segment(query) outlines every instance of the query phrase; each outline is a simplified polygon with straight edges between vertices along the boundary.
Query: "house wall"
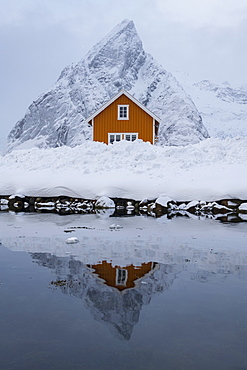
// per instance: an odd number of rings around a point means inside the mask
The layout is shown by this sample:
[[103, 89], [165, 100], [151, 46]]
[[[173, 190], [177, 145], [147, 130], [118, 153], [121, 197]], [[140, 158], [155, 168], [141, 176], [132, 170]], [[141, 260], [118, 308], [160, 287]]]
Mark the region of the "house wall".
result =
[[[93, 131], [93, 140], [96, 141], [104, 142], [108, 145], [108, 133], [138, 133], [138, 138], [144, 141], [149, 141], [153, 144], [153, 118], [144, 111], [136, 104], [125, 95], [122, 95], [111, 104], [103, 111], [98, 114], [94, 119]], [[118, 105], [129, 105], [129, 120], [118, 120]]]

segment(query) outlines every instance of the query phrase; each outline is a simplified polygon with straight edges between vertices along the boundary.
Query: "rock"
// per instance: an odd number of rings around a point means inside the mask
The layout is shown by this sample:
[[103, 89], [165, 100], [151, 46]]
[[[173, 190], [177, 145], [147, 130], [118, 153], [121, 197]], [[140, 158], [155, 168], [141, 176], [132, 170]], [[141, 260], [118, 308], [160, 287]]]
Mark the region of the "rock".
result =
[[185, 210], [189, 212], [194, 214], [199, 210], [201, 206], [200, 207], [200, 202], [195, 200], [190, 202], [184, 207], [184, 211]]
[[229, 208], [225, 206], [221, 205], [216, 202], [213, 202], [213, 206], [212, 211], [213, 214], [225, 214], [233, 211]]
[[121, 226], [117, 224], [118, 225], [114, 224], [113, 224], [108, 227], [112, 230], [118, 230], [122, 228]]
[[78, 238], [74, 237], [71, 237], [66, 240], [66, 244], [75, 244], [79, 242]]
[[155, 204], [160, 206], [164, 208], [168, 208], [170, 202], [172, 202], [172, 199], [169, 197], [163, 194], [161, 194], [157, 199], [155, 203]]
[[243, 203], [238, 207], [240, 208], [238, 208], [240, 213], [246, 213], [247, 215], [247, 203]]
[[20, 212], [24, 210], [24, 201], [23, 199], [18, 197], [18, 196], [14, 197], [10, 197], [8, 204], [9, 210], [16, 212]]
[[115, 208], [115, 204], [114, 201], [106, 196], [103, 196], [101, 197], [97, 200], [95, 204], [95, 208]]

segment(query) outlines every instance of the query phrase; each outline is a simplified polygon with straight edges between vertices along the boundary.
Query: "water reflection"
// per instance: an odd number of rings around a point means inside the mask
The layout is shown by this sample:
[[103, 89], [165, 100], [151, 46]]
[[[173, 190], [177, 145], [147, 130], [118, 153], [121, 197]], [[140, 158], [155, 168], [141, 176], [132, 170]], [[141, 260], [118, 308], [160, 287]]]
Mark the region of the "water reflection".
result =
[[[247, 255], [247, 229], [244, 223], [228, 224], [207, 220], [176, 218], [169, 220], [165, 216], [158, 219], [142, 217], [114, 219], [95, 215], [59, 217], [55, 215], [18, 215], [1, 213], [0, 218], [0, 281], [0, 324], [1, 328], [0, 353], [2, 368], [7, 369], [14, 360], [17, 368], [30, 369], [38, 368], [43, 369], [56, 368], [63, 369], [78, 368], [81, 364], [88, 369], [164, 368], [164, 362], [169, 369], [247, 369], [246, 357]], [[75, 244], [66, 244], [67, 238], [72, 236], [77, 237], [79, 242]], [[112, 229], [113, 223], [122, 225], [120, 229]]]
[[146, 274], [153, 272], [155, 268], [158, 269], [158, 264], [153, 262], [146, 263], [142, 263], [141, 266], [135, 266], [132, 264], [126, 267], [114, 266], [106, 261], [101, 261], [103, 262], [93, 265], [88, 265], [99, 278], [101, 278], [104, 283], [109, 286], [114, 287], [120, 291], [122, 291], [129, 288], [133, 288], [136, 284], [137, 280], [141, 280]]
[[130, 265], [125, 267], [114, 266], [106, 260], [94, 265], [86, 265], [72, 257], [59, 257], [46, 253], [31, 253], [32, 257], [37, 264], [52, 269], [57, 278], [50, 283], [51, 289], [60, 289], [64, 294], [71, 295], [84, 300], [86, 306], [90, 311], [95, 320], [102, 321], [110, 325], [114, 330], [115, 334], [122, 339], [129, 340], [133, 331], [134, 326], [138, 323], [143, 304], [144, 305], [149, 304], [153, 295], [164, 292], [171, 286], [177, 275], [181, 271], [181, 267], [174, 265], [169, 265], [152, 262], [147, 263], [143, 263], [139, 266]]
[[[111, 262], [104, 260], [94, 264], [86, 264], [72, 256], [64, 257], [59, 257], [51, 253], [31, 253], [33, 260], [39, 265], [51, 269], [56, 277], [50, 284], [50, 289], [61, 290], [64, 294], [76, 297], [83, 300], [84, 304], [90, 311], [93, 318], [108, 325], [118, 338], [127, 340], [131, 338], [134, 326], [138, 323], [143, 305], [148, 305], [154, 295], [161, 293], [169, 289], [177, 278], [178, 281], [193, 281], [203, 284], [226, 279], [230, 276], [234, 276], [241, 280], [247, 280], [247, 255], [233, 250], [217, 252], [212, 248], [205, 250], [187, 247], [178, 250], [174, 250], [173, 254], [166, 254], [164, 259], [168, 262], [143, 262], [138, 265], [131, 264], [126, 266], [115, 265]], [[190, 258], [183, 258], [186, 254]]]

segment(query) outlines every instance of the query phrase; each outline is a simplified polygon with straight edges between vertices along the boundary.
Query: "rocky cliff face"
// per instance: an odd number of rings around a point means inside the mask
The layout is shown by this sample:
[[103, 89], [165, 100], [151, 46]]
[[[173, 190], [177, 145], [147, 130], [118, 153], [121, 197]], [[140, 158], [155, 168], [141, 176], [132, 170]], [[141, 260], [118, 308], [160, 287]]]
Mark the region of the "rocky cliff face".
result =
[[189, 143], [195, 143], [208, 137], [208, 133], [202, 123], [202, 119], [190, 97], [185, 92], [176, 79], [154, 60], [152, 56], [146, 53], [132, 21], [125, 20], [121, 23], [107, 36], [100, 42], [93, 47], [83, 60], [64, 69], [59, 78], [51, 90], [43, 94], [30, 105], [23, 119], [16, 123], [8, 137], [9, 151], [16, 147], [55, 147], [64, 145], [75, 146], [91, 138], [91, 130], [85, 120], [120, 90], [125, 89], [155, 114], [162, 120], [159, 135], [161, 144], [172, 145], [185, 145]]

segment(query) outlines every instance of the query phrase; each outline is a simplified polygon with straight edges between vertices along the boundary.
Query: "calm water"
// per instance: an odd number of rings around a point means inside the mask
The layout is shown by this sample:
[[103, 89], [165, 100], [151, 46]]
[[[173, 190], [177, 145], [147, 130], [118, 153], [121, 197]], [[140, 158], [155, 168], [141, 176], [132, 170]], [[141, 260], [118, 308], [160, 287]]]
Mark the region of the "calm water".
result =
[[[0, 369], [203, 369], [247, 369], [247, 224], [221, 224], [212, 220], [182, 219], [149, 219], [141, 217], [117, 219], [92, 215], [86, 216], [26, 215], [0, 214], [0, 221], [0, 320]], [[77, 236], [79, 243], [67, 244], [66, 239]], [[121, 229], [109, 228], [113, 223], [121, 225]]]

